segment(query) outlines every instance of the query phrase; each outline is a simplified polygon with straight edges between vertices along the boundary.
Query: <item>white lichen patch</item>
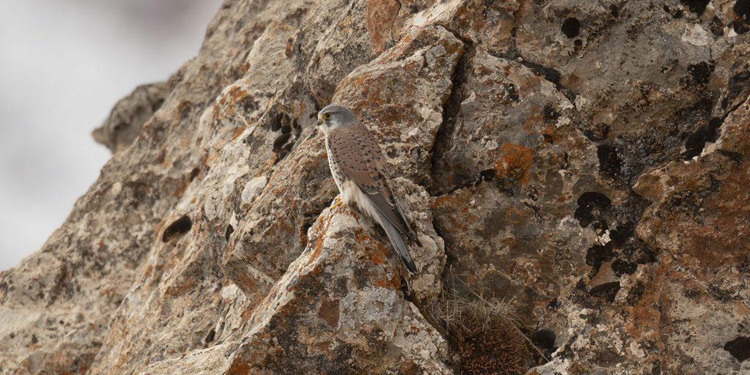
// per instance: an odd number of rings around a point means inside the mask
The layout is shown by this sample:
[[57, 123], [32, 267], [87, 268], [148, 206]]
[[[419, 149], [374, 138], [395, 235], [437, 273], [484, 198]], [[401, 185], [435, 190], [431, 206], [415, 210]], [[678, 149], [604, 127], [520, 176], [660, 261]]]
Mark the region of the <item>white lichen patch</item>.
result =
[[266, 185], [268, 181], [267, 176], [259, 176], [251, 179], [247, 182], [241, 194], [241, 199], [244, 204], [248, 204], [252, 203], [257, 196], [262, 192]]
[[698, 23], [686, 25], [681, 38], [682, 41], [697, 46], [707, 46], [713, 41], [708, 32]]

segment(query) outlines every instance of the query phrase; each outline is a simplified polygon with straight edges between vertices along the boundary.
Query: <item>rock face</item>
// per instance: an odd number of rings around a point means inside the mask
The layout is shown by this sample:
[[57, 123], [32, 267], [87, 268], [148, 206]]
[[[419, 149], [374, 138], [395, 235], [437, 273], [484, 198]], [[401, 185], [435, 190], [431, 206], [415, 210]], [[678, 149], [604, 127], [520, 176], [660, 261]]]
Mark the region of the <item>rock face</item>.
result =
[[[67, 219], [40, 250], [0, 277], [0, 374], [58, 374], [507, 373], [552, 374], [737, 374], [750, 372], [750, 67], [750, 3], [743, 0], [685, 1], [480, 1], [476, 0], [326, 1], [227, 0], [210, 25], [201, 52], [164, 83], [142, 87], [118, 104], [95, 138], [116, 152]], [[348, 105], [378, 137], [395, 177], [396, 191], [423, 245], [411, 249], [420, 273], [406, 274], [382, 231], [370, 219], [340, 204], [314, 117], [317, 110], [332, 101]], [[494, 353], [513, 353], [505, 364]]]
[[106, 121], [91, 133], [94, 140], [110, 149], [113, 153], [121, 151], [134, 142], [140, 133], [143, 126], [161, 106], [169, 92], [168, 84], [160, 82], [139, 86], [128, 96], [120, 100], [115, 105]]

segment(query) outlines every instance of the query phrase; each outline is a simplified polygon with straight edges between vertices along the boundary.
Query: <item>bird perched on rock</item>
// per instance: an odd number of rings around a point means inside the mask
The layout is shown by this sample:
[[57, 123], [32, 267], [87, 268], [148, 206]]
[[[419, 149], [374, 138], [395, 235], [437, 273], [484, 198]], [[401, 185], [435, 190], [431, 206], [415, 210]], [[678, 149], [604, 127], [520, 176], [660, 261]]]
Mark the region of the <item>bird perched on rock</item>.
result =
[[340, 192], [342, 201], [350, 206], [353, 201], [363, 211], [376, 220], [385, 231], [390, 241], [410, 272], [415, 273], [417, 269], [413, 262], [404, 239], [405, 237], [419, 244], [416, 235], [407, 222], [393, 194], [387, 171], [387, 165], [377, 141], [365, 126], [359, 122], [353, 112], [343, 105], [330, 104], [318, 112], [318, 124], [324, 132], [330, 170]]

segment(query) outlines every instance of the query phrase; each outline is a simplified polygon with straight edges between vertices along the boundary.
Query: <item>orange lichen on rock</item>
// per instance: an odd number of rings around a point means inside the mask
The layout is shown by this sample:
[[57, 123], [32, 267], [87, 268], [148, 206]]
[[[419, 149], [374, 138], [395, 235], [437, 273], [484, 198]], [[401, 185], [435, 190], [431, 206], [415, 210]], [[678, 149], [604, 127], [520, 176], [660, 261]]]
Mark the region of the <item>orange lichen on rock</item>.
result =
[[340, 301], [336, 299], [334, 300], [325, 297], [321, 303], [320, 308], [318, 311], [318, 317], [324, 320], [330, 327], [335, 328], [337, 327], [340, 315], [339, 307]]
[[362, 233], [362, 229], [359, 228], [355, 231], [354, 236], [355, 240], [358, 244], [362, 245], [369, 261], [373, 264], [378, 265], [384, 263], [386, 258], [386, 249], [383, 245], [379, 243], [370, 237]]
[[629, 335], [635, 338], [652, 338], [651, 336], [657, 334], [659, 331], [661, 321], [662, 297], [663, 292], [661, 286], [665, 284], [666, 274], [666, 267], [658, 267], [653, 270], [652, 278], [649, 283], [644, 285], [644, 290], [649, 290], [631, 307], [629, 306], [624, 309], [630, 314], [629, 322], [624, 328]]
[[244, 132], [245, 128], [246, 127], [241, 126], [237, 126], [234, 131], [232, 135], [231, 140], [235, 140], [238, 137]]
[[401, 286], [401, 282], [399, 274], [396, 272], [391, 272], [389, 277], [380, 277], [372, 279], [372, 285], [382, 288], [393, 290], [399, 290]]
[[367, 9], [366, 18], [366, 25], [372, 47], [375, 52], [379, 53], [383, 51], [388, 43], [392, 41], [393, 37], [393, 24], [401, 7], [400, 2], [393, 0], [367, 0], [366, 5]]
[[505, 144], [500, 149], [501, 156], [494, 164], [493, 168], [496, 172], [496, 176], [500, 178], [511, 178], [523, 185], [529, 180], [529, 170], [532, 164], [532, 150], [522, 146], [514, 144]]
[[316, 226], [313, 231], [318, 234], [312, 247], [312, 252], [305, 266], [309, 265], [315, 261], [320, 254], [323, 248], [323, 242], [325, 238], [325, 234], [330, 226], [330, 220], [324, 220], [317, 221]]

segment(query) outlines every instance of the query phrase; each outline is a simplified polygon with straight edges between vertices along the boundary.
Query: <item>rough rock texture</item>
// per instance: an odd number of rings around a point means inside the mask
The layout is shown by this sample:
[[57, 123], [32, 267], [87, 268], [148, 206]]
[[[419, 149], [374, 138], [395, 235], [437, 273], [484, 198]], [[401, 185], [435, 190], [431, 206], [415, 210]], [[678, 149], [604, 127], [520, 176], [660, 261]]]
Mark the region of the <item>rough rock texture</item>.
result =
[[[750, 372], [750, 89], [750, 2], [743, 0], [684, 1], [486, 0], [314, 1], [227, 0], [209, 26], [201, 52], [164, 83], [142, 87], [118, 104], [95, 138], [116, 152], [97, 180], [41, 250], [0, 276], [0, 374], [63, 374], [492, 373], [526, 364], [529, 374], [737, 374]], [[368, 218], [339, 203], [313, 115], [330, 100], [349, 105], [379, 138], [392, 169], [398, 194], [423, 246], [411, 250], [420, 273], [411, 276], [402, 269], [383, 232]], [[522, 344], [512, 326], [473, 328], [470, 342], [449, 327], [461, 326], [460, 316], [438, 316], [427, 306], [454, 301], [459, 296], [474, 322], [513, 321], [535, 347], [515, 347], [497, 352], [535, 354], [533, 359], [490, 365], [470, 358], [499, 358], [481, 343], [503, 343], [500, 333]], [[503, 306], [505, 318], [485, 306]]]
[[139, 86], [129, 95], [116, 103], [109, 116], [101, 126], [92, 131], [92, 136], [94, 140], [110, 149], [113, 153], [121, 151], [134, 142], [140, 133], [143, 126], [161, 106], [169, 92], [169, 88], [166, 83], [160, 82]]

